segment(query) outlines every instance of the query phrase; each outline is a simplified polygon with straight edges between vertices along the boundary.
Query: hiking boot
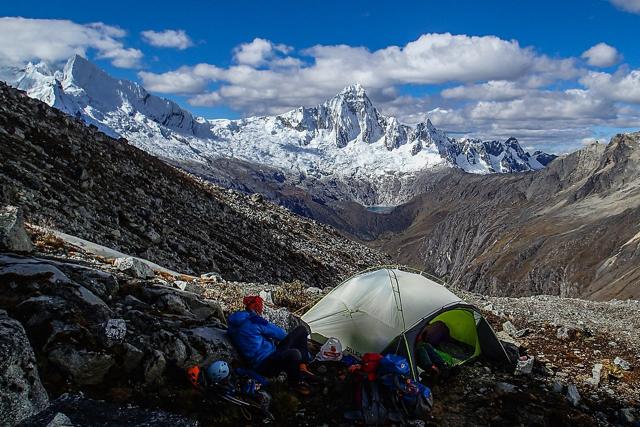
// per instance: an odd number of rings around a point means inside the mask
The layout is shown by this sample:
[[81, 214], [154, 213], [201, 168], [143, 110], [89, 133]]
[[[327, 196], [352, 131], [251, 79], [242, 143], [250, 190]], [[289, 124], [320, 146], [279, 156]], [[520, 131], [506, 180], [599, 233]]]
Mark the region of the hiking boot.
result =
[[300, 371], [300, 377], [304, 380], [314, 384], [320, 383], [321, 379], [309, 370], [306, 364], [302, 363], [304, 364], [300, 364], [299, 373]]

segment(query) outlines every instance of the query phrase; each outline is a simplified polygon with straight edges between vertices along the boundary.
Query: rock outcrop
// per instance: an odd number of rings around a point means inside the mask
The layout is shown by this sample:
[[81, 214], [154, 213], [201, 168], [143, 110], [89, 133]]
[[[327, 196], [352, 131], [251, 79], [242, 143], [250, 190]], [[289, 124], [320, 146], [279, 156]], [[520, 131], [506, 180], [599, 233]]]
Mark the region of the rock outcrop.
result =
[[33, 249], [33, 245], [24, 228], [22, 209], [14, 206], [5, 206], [0, 209], [0, 250], [19, 252], [31, 252]]
[[6, 311], [0, 309], [0, 425], [14, 425], [46, 408], [48, 404], [48, 396], [40, 380], [35, 356], [23, 327], [18, 321], [9, 317]]

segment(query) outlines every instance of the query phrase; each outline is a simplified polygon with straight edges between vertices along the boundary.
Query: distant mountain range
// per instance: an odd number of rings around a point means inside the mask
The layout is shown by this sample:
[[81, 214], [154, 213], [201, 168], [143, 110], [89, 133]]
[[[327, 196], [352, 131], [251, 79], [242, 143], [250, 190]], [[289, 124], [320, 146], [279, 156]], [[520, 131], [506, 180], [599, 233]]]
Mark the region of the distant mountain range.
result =
[[219, 180], [219, 159], [232, 159], [280, 171], [283, 176], [279, 179], [304, 188], [328, 184], [342, 189], [335, 197], [368, 205], [395, 205], [408, 200], [417, 193], [412, 187], [417, 176], [444, 168], [454, 168], [478, 174], [531, 171], [544, 168], [555, 156], [540, 152], [530, 154], [524, 151], [514, 137], [504, 141], [483, 141], [479, 139], [455, 139], [438, 129], [428, 120], [413, 127], [402, 124], [395, 118], [382, 115], [372, 104], [363, 87], [357, 84], [350, 86], [323, 104], [310, 108], [302, 107], [280, 115], [247, 118], [238, 120], [208, 120], [197, 118], [173, 102], [150, 94], [138, 83], [115, 79], [81, 56], [76, 55], [70, 58], [62, 70], [53, 70], [45, 64], [29, 64], [23, 69], [4, 69], [0, 74], [8, 83], [25, 91], [31, 96], [97, 127], [108, 135], [125, 137], [133, 144], [144, 150], [213, 181]]

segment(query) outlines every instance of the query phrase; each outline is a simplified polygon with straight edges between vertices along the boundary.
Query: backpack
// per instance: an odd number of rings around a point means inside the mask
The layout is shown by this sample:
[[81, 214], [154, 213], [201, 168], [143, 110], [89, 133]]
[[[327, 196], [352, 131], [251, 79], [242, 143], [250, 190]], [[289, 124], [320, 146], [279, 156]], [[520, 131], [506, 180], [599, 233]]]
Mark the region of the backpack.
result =
[[424, 385], [410, 378], [410, 367], [408, 361], [404, 357], [394, 354], [387, 354], [380, 360], [378, 368], [378, 376], [381, 382], [389, 393], [392, 405], [402, 412], [406, 417], [413, 418], [425, 419], [431, 410], [433, 401], [430, 389]]
[[358, 421], [368, 425], [382, 425], [388, 420], [388, 412], [384, 404], [383, 397], [381, 394], [379, 384], [375, 381], [370, 381], [364, 377], [355, 383], [355, 402], [357, 409], [353, 411], [349, 411], [345, 413], [345, 418], [351, 421]]

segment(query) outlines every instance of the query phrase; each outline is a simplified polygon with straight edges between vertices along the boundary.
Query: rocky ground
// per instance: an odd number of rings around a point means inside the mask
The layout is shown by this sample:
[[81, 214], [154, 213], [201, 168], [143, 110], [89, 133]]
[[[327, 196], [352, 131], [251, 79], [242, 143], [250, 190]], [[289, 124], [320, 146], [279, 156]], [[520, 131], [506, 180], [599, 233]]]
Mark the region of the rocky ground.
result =
[[[218, 358], [235, 359], [236, 354], [224, 335], [224, 315], [236, 308], [242, 295], [259, 292], [275, 303], [268, 308], [267, 317], [287, 328], [296, 322], [289, 311], [306, 306], [328, 291], [293, 282], [285, 286], [228, 281], [216, 275], [200, 277], [151, 272], [140, 265], [97, 257], [37, 229], [28, 229], [37, 252], [30, 254], [3, 253], [0, 257], [0, 323], [1, 381], [7, 382], [2, 401], [14, 403], [3, 417], [30, 426], [46, 425], [55, 418], [60, 425], [129, 425], [235, 425], [245, 419], [230, 406], [208, 400], [190, 388], [183, 368]], [[427, 425], [631, 425], [640, 418], [640, 357], [633, 329], [638, 320], [636, 303], [597, 303], [550, 297], [518, 298], [489, 298], [459, 291], [466, 300], [479, 306], [503, 339], [517, 343], [521, 354], [535, 358], [531, 374], [518, 375], [481, 361], [463, 367], [452, 376], [433, 385], [435, 404], [432, 418]], [[298, 397], [276, 383], [271, 390], [274, 397], [273, 411], [280, 422], [301, 425], [345, 425], [342, 415], [348, 407], [351, 396], [346, 383], [340, 382], [338, 369], [330, 368], [312, 397]]]

